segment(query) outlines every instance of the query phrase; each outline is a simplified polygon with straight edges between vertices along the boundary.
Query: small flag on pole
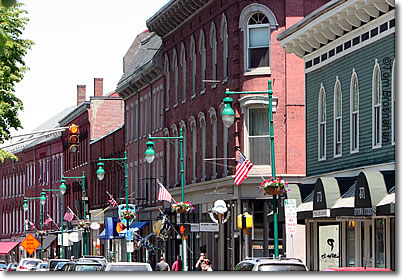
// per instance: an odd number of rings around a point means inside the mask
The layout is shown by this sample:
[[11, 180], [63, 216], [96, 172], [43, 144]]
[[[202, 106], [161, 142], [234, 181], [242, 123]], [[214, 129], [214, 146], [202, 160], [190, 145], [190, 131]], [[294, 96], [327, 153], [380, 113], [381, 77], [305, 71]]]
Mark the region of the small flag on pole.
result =
[[64, 218], [64, 220], [71, 222], [72, 222], [72, 219], [73, 221], [75, 215], [69, 207], [67, 207], [67, 210], [63, 218]]
[[28, 223], [30, 227], [29, 226], [28, 230], [36, 230], [36, 228], [34, 224], [35, 223], [33, 223], [29, 220], [28, 219]]
[[164, 200], [170, 202], [172, 202], [172, 196], [161, 183], [157, 180], [157, 184], [159, 185], [159, 191], [157, 200]]
[[108, 193], [110, 192], [106, 192], [109, 196], [110, 199], [108, 201], [111, 205], [112, 207], [116, 207], [118, 204], [116, 200], [115, 200], [111, 194]]
[[47, 213], [47, 217], [45, 221], [44, 222], [45, 225], [47, 225], [53, 221], [53, 220]]
[[239, 153], [239, 159], [236, 167], [235, 176], [235, 184], [237, 184], [239, 186], [246, 177], [247, 179], [247, 175], [250, 170], [253, 166], [253, 165], [240, 150]]

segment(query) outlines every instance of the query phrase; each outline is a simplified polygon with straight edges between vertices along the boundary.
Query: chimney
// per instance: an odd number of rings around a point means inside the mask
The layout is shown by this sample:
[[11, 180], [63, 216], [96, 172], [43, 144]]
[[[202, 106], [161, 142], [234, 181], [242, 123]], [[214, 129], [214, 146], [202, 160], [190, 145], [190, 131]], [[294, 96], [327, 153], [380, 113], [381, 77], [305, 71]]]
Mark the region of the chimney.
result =
[[77, 85], [77, 106], [78, 106], [83, 102], [85, 101], [86, 97], [86, 85]]
[[103, 78], [94, 78], [94, 96], [103, 96]]

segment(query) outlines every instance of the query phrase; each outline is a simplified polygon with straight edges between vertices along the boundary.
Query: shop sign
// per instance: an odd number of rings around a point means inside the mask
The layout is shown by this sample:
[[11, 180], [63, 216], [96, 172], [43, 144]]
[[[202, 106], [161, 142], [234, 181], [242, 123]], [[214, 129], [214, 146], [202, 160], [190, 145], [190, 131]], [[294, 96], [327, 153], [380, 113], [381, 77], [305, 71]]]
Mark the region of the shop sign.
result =
[[357, 216], [372, 216], [373, 214], [373, 209], [371, 208], [354, 208], [354, 215]]
[[200, 223], [200, 232], [219, 232], [219, 224], [217, 223]]
[[336, 267], [340, 266], [339, 241], [339, 225], [320, 225], [318, 235], [319, 233], [319, 269], [320, 271], [326, 268], [332, 267]]
[[199, 232], [200, 230], [200, 224], [198, 223], [190, 223], [190, 226], [191, 232]]
[[313, 213], [313, 218], [324, 217], [330, 217], [330, 210], [328, 209], [325, 209], [321, 210], [314, 210]]
[[346, 216], [337, 216], [336, 219], [336, 221], [364, 221], [368, 219], [366, 217], [362, 217]]

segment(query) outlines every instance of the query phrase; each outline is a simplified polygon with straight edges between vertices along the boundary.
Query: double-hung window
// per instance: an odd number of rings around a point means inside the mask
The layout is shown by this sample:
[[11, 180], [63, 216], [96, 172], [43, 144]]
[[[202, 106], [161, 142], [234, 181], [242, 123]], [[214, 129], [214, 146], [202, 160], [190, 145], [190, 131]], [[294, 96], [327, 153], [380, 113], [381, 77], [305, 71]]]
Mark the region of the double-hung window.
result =
[[352, 152], [358, 152], [359, 150], [359, 91], [357, 75], [356, 74], [354, 70], [351, 81], [350, 96], [350, 117], [351, 115], [350, 124], [351, 143], [350, 150]]
[[334, 156], [341, 156], [342, 152], [342, 92], [340, 83], [338, 79], [337, 79], [334, 92]]
[[270, 165], [271, 160], [270, 153], [270, 143], [269, 120], [269, 112], [267, 108], [257, 107], [252, 106], [248, 108], [247, 134], [248, 138], [248, 155], [250, 161], [255, 165]]
[[381, 72], [378, 63], [376, 63], [373, 74], [372, 95], [373, 113], [372, 111], [373, 119], [372, 144], [373, 148], [381, 147], [382, 125], [382, 118], [381, 120], [382, 112], [381, 114], [382, 106], [381, 108], [382, 100], [382, 89]]
[[248, 21], [247, 29], [248, 35], [248, 52], [247, 57], [248, 69], [256, 68], [261, 67], [268, 67], [270, 58], [270, 25], [267, 16], [262, 13], [259, 12], [252, 14]]
[[319, 136], [319, 141], [318, 139], [319, 144], [318, 148], [319, 150], [318, 154], [319, 156], [318, 160], [325, 160], [326, 158], [326, 99], [325, 90], [323, 86], [321, 86], [320, 94], [319, 95], [318, 110], [318, 114], [319, 132], [318, 130]]

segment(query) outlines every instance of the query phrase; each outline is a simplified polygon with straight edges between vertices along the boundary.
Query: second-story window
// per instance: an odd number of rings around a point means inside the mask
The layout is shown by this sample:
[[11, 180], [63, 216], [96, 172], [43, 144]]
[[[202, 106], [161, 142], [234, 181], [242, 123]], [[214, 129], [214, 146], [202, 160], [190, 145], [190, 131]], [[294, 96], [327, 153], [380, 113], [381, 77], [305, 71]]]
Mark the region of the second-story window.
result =
[[[212, 73], [211, 78], [212, 80], [216, 80], [217, 78], [217, 47], [216, 30], [214, 22], [211, 23], [210, 34], [210, 46], [212, 50], [211, 65]], [[216, 83], [213, 83], [212, 87], [216, 87]]]
[[185, 102], [186, 100], [187, 83], [186, 74], [187, 76], [186, 61], [186, 52], [184, 44], [182, 42], [181, 53], [181, 58], [182, 76], [182, 102]]
[[195, 97], [196, 95], [196, 81], [197, 65], [196, 46], [193, 35], [191, 39], [190, 51], [190, 55], [192, 63], [192, 97]]
[[357, 75], [353, 69], [352, 79], [351, 77], [350, 94], [350, 138], [351, 143], [350, 146], [350, 152], [358, 152], [359, 150], [359, 91]]
[[381, 108], [382, 101], [382, 89], [381, 72], [379, 66], [376, 60], [373, 74], [372, 89], [372, 103], [373, 107], [372, 114], [372, 123], [373, 121], [372, 130], [372, 135], [373, 139], [372, 144], [373, 148], [381, 147], [382, 129], [382, 112], [381, 114], [382, 106]]
[[172, 67], [174, 74], [174, 106], [178, 104], [178, 94], [179, 78], [178, 67], [177, 54], [176, 49], [174, 49], [173, 56]]
[[262, 13], [258, 12], [251, 15], [248, 21], [247, 31], [248, 33], [248, 52], [247, 56], [248, 64], [248, 69], [256, 68], [261, 67], [269, 67], [270, 33], [270, 26], [268, 18]]
[[206, 77], [206, 55], [205, 38], [203, 29], [202, 28], [200, 32], [199, 47], [199, 51], [201, 55], [201, 94], [205, 93], [206, 87], [205, 81]]
[[334, 94], [334, 155], [339, 157], [342, 153], [342, 95], [341, 86], [339, 81], [338, 78], [335, 85]]
[[319, 160], [323, 160], [326, 159], [326, 99], [325, 90], [323, 86], [321, 86], [319, 97], [318, 109], [319, 127], [318, 131], [319, 137], [318, 143], [319, 143], [318, 150], [319, 148], [318, 156], [319, 154]]
[[170, 104], [169, 100], [170, 90], [170, 73], [169, 64], [169, 60], [167, 55], [165, 55], [164, 71], [165, 75], [165, 108], [168, 109], [169, 109]]

